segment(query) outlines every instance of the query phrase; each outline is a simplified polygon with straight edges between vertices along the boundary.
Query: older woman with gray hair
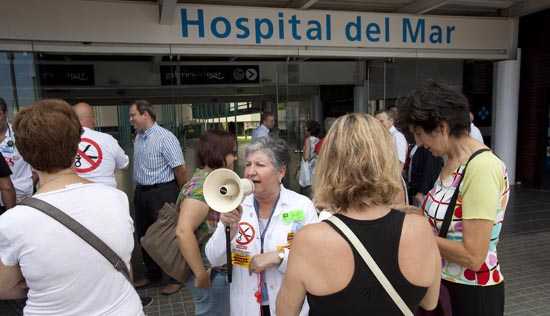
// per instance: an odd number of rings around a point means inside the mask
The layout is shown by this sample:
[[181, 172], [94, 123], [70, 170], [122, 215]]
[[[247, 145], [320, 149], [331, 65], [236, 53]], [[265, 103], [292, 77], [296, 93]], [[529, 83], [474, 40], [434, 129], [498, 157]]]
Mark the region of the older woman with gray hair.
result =
[[[318, 222], [316, 209], [309, 198], [287, 189], [282, 184], [290, 158], [288, 146], [282, 139], [260, 138], [247, 147], [245, 153], [245, 177], [253, 181], [255, 186], [254, 193], [247, 197], [239, 208], [229, 213], [222, 214], [217, 228], [206, 246], [206, 256], [212, 265], [219, 266], [226, 264], [225, 226], [230, 226], [233, 270], [233, 281], [230, 288], [230, 303], [231, 315], [275, 315], [276, 299], [286, 269], [290, 246], [295, 233], [306, 224]], [[301, 310], [301, 315], [307, 315], [308, 309], [306, 302]]]

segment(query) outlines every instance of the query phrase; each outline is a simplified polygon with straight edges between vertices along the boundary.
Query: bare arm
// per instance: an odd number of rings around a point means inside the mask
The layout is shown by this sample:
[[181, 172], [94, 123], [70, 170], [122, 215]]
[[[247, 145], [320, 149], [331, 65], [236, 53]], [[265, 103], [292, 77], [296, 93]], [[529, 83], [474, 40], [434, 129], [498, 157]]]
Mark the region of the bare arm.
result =
[[188, 263], [196, 278], [203, 281], [208, 280], [208, 276], [201, 255], [198, 242], [194, 233], [201, 223], [203, 223], [208, 214], [209, 209], [206, 203], [195, 199], [187, 198], [182, 202], [180, 206], [178, 223], [176, 230], [176, 234], [179, 244], [179, 248], [187, 263]]
[[437, 250], [437, 254], [434, 258], [434, 262], [435, 270], [433, 283], [429, 287], [426, 294], [419, 304], [419, 306], [428, 311], [434, 310], [437, 306], [439, 296], [441, 280], [441, 256]]
[[8, 300], [11, 299], [18, 299], [26, 297], [27, 289], [26, 285], [20, 270], [19, 266], [6, 266], [0, 261], [0, 299]]
[[173, 169], [176, 180], [179, 189], [180, 188], [187, 182], [186, 168], [185, 165], [181, 165], [177, 167], [176, 167]]
[[292, 244], [292, 250], [289, 257], [287, 268], [282, 285], [278, 293], [276, 307], [277, 315], [284, 316], [293, 316], [300, 314], [306, 294], [306, 290], [303, 278], [303, 269], [307, 269], [307, 265], [306, 250], [309, 246], [304, 237], [304, 233], [307, 234], [307, 229], [303, 229], [297, 233]]
[[1, 178], [0, 179], [0, 189], [2, 200], [6, 209], [9, 209], [16, 205], [16, 195], [15, 190], [11, 181], [10, 177], [3, 177]]
[[443, 258], [449, 261], [456, 263], [473, 271], [478, 271], [485, 260], [487, 255], [493, 224], [490, 220], [473, 219], [475, 220], [463, 220], [463, 241], [453, 241], [438, 237], [437, 239], [437, 243]]
[[406, 215], [402, 230], [402, 233], [399, 246], [399, 266], [404, 276], [414, 285], [429, 288], [419, 304], [423, 308], [427, 310], [432, 310], [437, 306], [441, 277], [441, 258], [432, 229], [425, 217], [409, 213]]
[[306, 161], [310, 160], [311, 156], [310, 149], [310, 137], [306, 138], [305, 143], [304, 141], [303, 154], [304, 160]]

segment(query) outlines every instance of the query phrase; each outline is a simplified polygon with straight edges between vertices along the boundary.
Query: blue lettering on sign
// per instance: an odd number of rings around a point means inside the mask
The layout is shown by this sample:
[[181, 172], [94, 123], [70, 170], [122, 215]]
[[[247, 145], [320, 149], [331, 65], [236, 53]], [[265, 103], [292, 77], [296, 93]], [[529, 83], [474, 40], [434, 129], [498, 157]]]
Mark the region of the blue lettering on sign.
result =
[[381, 32], [380, 30], [380, 26], [376, 23], [370, 23], [367, 25], [366, 32], [366, 36], [369, 41], [373, 42], [377, 42], [380, 40], [380, 36], [379, 36]]
[[291, 24], [292, 30], [292, 35], [294, 40], [301, 40], [301, 36], [298, 32], [298, 28], [297, 27], [301, 22], [301, 21], [297, 19], [296, 15], [293, 15], [289, 21], [287, 21]]
[[418, 37], [420, 37], [420, 42], [423, 43], [425, 42], [425, 21], [423, 18], [419, 18], [413, 32], [413, 26], [411, 20], [408, 18], [403, 18], [403, 28], [402, 32], [403, 38], [403, 43], [407, 43], [409, 40], [414, 43], [418, 43]]
[[236, 21], [236, 26], [240, 31], [240, 32], [236, 37], [240, 39], [245, 39], [249, 37], [250, 35], [250, 30], [248, 26], [248, 19], [244, 17], [239, 17]]
[[279, 31], [279, 37], [280, 39], [284, 39], [285, 37], [284, 20], [284, 14], [281, 12], [279, 12], [278, 15], [279, 21], [278, 19]]
[[453, 25], [451, 26], [447, 26], [447, 28], [446, 43], [449, 44], [452, 42], [452, 34], [455, 30], [455, 26]]
[[[287, 39], [307, 42], [320, 41], [331, 42], [333, 26], [331, 14], [326, 14], [316, 19], [300, 19], [299, 14], [293, 14], [288, 17], [280, 10], [274, 18], [262, 17], [239, 17], [213, 16], [206, 14], [203, 9], [196, 9], [191, 17], [187, 8], [181, 8], [181, 34], [183, 38], [189, 38], [195, 36], [199, 39], [207, 37], [219, 39], [233, 38], [252, 41], [258, 44], [262, 44], [273, 39], [278, 40], [283, 40]], [[434, 45], [452, 44], [456, 27], [452, 25], [443, 25], [431, 24], [421, 17], [402, 17], [401, 22], [401, 39], [403, 43], [422, 44], [427, 42]], [[335, 24], [344, 28], [338, 30], [345, 40], [351, 44], [365, 41], [375, 43], [383, 41], [387, 43], [391, 41], [390, 22], [391, 16], [384, 16], [383, 20], [372, 21], [367, 17], [359, 15], [347, 21], [339, 21]]]
[[384, 19], [385, 23], [385, 41], [388, 42], [390, 41], [390, 30], [389, 17], [385, 17]]
[[189, 26], [195, 25], [198, 26], [198, 32], [199, 38], [203, 38], [205, 36], [204, 23], [204, 13], [202, 9], [198, 9], [197, 12], [197, 16], [198, 20], [188, 20], [187, 15], [187, 9], [182, 9], [181, 12], [182, 35], [183, 38], [189, 37]]
[[[217, 17], [211, 20], [211, 30], [213, 35], [219, 38], [227, 38], [231, 32], [231, 25], [229, 21], [226, 18], [222, 17]], [[217, 22], [221, 22], [224, 26], [224, 32], [219, 32], [218, 25], [220, 24]]]
[[306, 36], [308, 40], [322, 40], [322, 27], [320, 22], [318, 21], [313, 20], [308, 22], [308, 26], [309, 26], [308, 30], [306, 32]]
[[[272, 21], [266, 18], [261, 18], [263, 19], [255, 19], [255, 21], [256, 43], [260, 44], [263, 39], [269, 39], [272, 37], [273, 33], [273, 25]], [[266, 25], [267, 29], [264, 27], [265, 32], [262, 31], [262, 26]]]
[[361, 17], [357, 16], [355, 22], [348, 22], [345, 27], [345, 34], [348, 41], [361, 41]]

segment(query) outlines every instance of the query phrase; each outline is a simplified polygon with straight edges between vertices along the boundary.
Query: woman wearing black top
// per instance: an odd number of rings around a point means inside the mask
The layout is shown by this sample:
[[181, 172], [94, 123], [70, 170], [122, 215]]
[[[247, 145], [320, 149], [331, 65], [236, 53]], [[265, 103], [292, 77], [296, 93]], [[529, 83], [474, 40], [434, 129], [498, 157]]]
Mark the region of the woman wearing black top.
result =
[[[430, 227], [421, 216], [400, 212], [389, 207], [401, 188], [399, 163], [395, 154], [391, 136], [378, 121], [369, 115], [356, 113], [346, 115], [338, 119], [328, 133], [319, 158], [314, 186], [314, 200], [318, 208], [330, 210], [356, 234], [408, 307], [413, 311], [419, 306], [429, 310], [435, 308], [439, 292], [440, 274], [440, 256]], [[277, 301], [277, 316], [298, 315], [306, 295], [310, 308], [310, 315], [403, 315], [346, 238], [328, 222], [305, 226], [294, 238], [287, 271]]]

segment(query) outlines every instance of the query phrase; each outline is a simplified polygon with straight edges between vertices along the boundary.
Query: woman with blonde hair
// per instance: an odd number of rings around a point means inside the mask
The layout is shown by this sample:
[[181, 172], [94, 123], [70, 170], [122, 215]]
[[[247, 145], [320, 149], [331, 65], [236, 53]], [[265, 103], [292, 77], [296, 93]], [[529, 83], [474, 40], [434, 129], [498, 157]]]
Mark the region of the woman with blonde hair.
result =
[[[402, 212], [389, 208], [401, 188], [400, 169], [389, 132], [372, 116], [355, 112], [337, 119], [327, 135], [318, 161], [314, 186], [314, 200], [318, 208], [329, 210], [354, 233], [370, 254], [408, 309], [413, 311], [419, 306], [429, 310], [436, 306], [439, 288], [440, 258], [431, 229], [421, 216]], [[295, 235], [285, 278], [278, 297], [277, 306], [278, 315], [297, 315], [306, 295], [310, 308], [310, 315], [399, 315], [403, 314], [343, 232], [330, 220], [306, 226]]]

